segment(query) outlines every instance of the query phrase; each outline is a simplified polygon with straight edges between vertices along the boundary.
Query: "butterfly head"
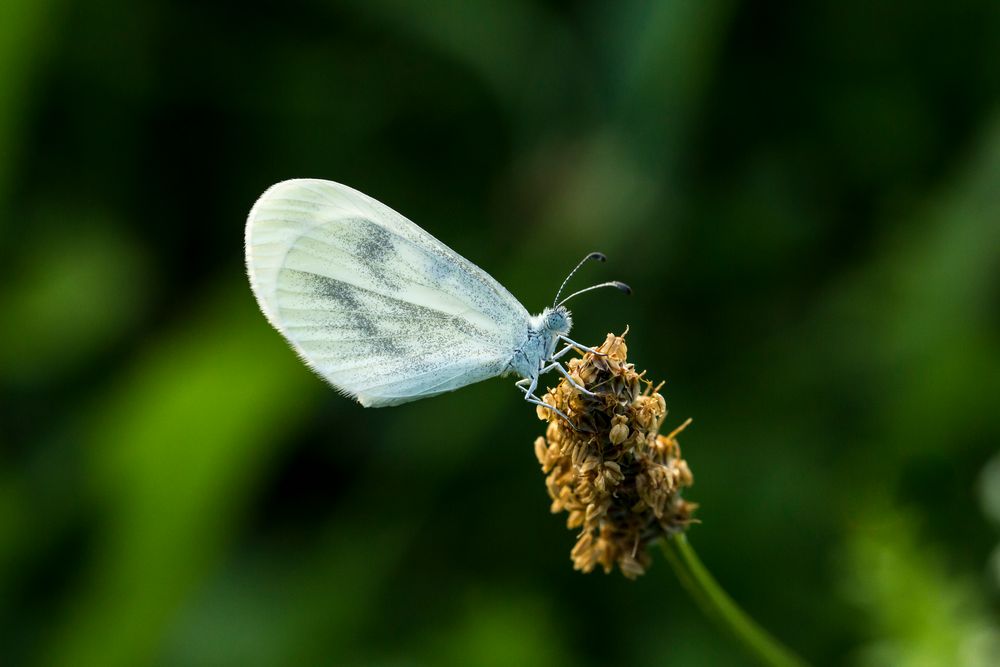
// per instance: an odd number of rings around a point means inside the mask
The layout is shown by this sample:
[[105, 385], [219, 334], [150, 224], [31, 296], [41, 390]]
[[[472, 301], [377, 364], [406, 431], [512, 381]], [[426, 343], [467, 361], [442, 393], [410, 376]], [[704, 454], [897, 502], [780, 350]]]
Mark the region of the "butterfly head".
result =
[[572, 318], [570, 313], [566, 307], [561, 305], [553, 308], [545, 308], [542, 314], [542, 328], [554, 338], [560, 335], [564, 335], [568, 334], [572, 327]]
[[524, 348], [517, 350], [524, 359], [523, 371], [516, 366], [513, 369], [525, 377], [541, 368], [541, 362], [552, 358], [560, 338], [566, 336], [572, 328], [572, 318], [570, 312], [564, 305], [566, 301], [586, 292], [605, 287], [614, 287], [629, 294], [630, 288], [623, 283], [615, 281], [598, 284], [571, 294], [560, 301], [559, 297], [571, 277], [582, 265], [591, 260], [606, 261], [603, 254], [595, 252], [584, 258], [563, 282], [551, 307], [547, 307], [538, 315], [529, 319], [529, 339], [535, 347], [530, 352]]

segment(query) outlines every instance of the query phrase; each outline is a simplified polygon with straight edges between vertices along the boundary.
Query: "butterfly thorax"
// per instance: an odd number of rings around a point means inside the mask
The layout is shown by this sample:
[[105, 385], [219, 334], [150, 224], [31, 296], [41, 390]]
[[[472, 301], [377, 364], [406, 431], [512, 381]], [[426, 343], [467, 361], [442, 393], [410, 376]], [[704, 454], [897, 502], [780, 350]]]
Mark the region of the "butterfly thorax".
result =
[[524, 378], [538, 377], [539, 372], [554, 353], [560, 336], [567, 335], [572, 328], [572, 319], [570, 313], [565, 307], [560, 306], [556, 308], [546, 308], [540, 314], [529, 318], [527, 336], [524, 343], [516, 350], [509, 364], [510, 370]]

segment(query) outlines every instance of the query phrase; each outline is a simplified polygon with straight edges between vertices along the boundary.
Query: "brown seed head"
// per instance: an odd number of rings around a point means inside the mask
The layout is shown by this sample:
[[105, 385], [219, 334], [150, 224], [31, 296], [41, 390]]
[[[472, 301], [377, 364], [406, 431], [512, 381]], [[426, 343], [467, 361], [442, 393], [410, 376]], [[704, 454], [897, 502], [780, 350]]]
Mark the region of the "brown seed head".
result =
[[570, 556], [576, 569], [589, 573], [599, 565], [608, 574], [615, 564], [626, 577], [633, 579], [644, 573], [652, 561], [646, 549], [650, 542], [686, 528], [693, 520], [690, 515], [697, 506], [682, 499], [681, 491], [693, 484], [693, 478], [675, 437], [690, 420], [665, 437], [658, 432], [667, 414], [665, 399], [627, 361], [627, 347], [623, 337], [610, 334], [598, 349], [599, 354], [588, 353], [567, 363], [572, 378], [597, 396], [585, 395], [565, 379], [545, 394], [544, 401], [568, 415], [578, 429], [571, 428], [561, 417], [541, 406], [537, 408], [539, 418], [548, 422], [545, 436], [535, 440], [535, 453], [545, 475], [553, 513], [567, 512], [567, 528], [581, 530]]

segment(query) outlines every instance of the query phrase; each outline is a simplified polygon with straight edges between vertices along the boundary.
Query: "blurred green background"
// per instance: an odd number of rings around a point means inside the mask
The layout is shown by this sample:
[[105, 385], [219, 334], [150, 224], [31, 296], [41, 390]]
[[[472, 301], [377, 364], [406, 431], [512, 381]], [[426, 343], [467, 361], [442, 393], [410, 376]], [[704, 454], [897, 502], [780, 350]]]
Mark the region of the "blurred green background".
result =
[[543, 426], [507, 380], [400, 407], [368, 411], [342, 398], [306, 370], [258, 312], [243, 272], [243, 223], [253, 200], [272, 182], [302, 175], [343, 181], [389, 204], [492, 274], [535, 312], [548, 303], [567, 270], [587, 251], [604, 250], [610, 262], [586, 269], [574, 284], [621, 278], [635, 288], [631, 299], [600, 291], [575, 301], [576, 339], [594, 343], [630, 324], [630, 357], [653, 378], [667, 380], [668, 428], [695, 417], [681, 444], [697, 479], [689, 498], [702, 504], [690, 540], [725, 587], [750, 613], [797, 651], [821, 665], [1000, 665], [1000, 446], [1000, 4], [993, 0], [942, 2], [469, 2], [261, 2], [3, 0], [0, 20], [0, 664], [53, 666], [208, 665], [539, 666], [744, 664], [744, 656], [700, 616], [661, 557], [640, 581], [572, 572], [564, 517], [551, 515], [531, 443]]

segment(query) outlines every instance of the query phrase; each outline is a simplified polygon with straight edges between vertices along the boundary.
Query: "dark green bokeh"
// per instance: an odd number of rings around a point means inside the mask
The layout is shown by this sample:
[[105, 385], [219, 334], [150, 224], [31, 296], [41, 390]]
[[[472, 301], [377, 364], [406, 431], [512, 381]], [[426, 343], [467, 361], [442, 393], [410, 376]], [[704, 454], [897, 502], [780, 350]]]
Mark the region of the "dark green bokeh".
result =
[[666, 385], [670, 425], [695, 417], [681, 441], [697, 482], [689, 496], [703, 505], [689, 537], [724, 586], [760, 622], [816, 664], [939, 665], [1000, 663], [997, 591], [1000, 491], [1000, 409], [1000, 5], [992, 0], [912, 3], [564, 2], [166, 2], [6, 0], [0, 4], [0, 383], [0, 663], [42, 665], [740, 665], [743, 656], [698, 614], [661, 558], [640, 581], [572, 572], [568, 555], [574, 536], [551, 514], [531, 444], [543, 427], [507, 380], [396, 408], [368, 411], [339, 396], [307, 371], [257, 311], [243, 273], [242, 226], [251, 203], [272, 182], [301, 175], [350, 183], [397, 209], [495, 276], [534, 311], [546, 304], [568, 269], [587, 251], [602, 249], [611, 260], [577, 280], [626, 280], [635, 294], [594, 293], [575, 301], [577, 339], [596, 342], [630, 324], [630, 357]]

